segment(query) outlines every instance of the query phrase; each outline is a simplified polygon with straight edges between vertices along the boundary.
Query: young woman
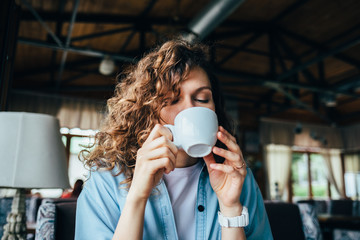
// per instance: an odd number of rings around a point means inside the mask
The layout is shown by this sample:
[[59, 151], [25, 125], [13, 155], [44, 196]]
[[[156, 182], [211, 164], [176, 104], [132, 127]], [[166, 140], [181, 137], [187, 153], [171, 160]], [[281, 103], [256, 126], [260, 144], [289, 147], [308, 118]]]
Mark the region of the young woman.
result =
[[[207, 239], [273, 239], [260, 191], [249, 168], [246, 167], [240, 148], [231, 132], [230, 125], [226, 117], [218, 84], [210, 66], [208, 50], [206, 46], [181, 40], [173, 40], [167, 42], [148, 54], [126, 72], [125, 76], [116, 87], [114, 97], [108, 100], [108, 114], [100, 132], [95, 135], [96, 146], [90, 153], [84, 155], [86, 164], [93, 170], [78, 200], [76, 223], [76, 239]], [[200, 107], [212, 109], [218, 115], [219, 129], [217, 134], [218, 142], [209, 155], [201, 159], [191, 157], [172, 143], [172, 133], [162, 125], [174, 123], [175, 116], [181, 111], [191, 107]]]

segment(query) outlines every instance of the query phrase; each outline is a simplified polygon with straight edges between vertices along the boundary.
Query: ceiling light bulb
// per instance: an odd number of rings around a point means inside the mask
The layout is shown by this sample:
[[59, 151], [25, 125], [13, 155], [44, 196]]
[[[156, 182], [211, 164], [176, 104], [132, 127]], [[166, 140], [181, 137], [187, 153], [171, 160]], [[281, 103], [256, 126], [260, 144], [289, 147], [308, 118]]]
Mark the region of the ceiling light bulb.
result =
[[336, 99], [336, 95], [327, 93], [324, 93], [322, 97], [322, 101], [324, 102], [325, 106], [330, 107], [336, 107], [337, 104]]
[[99, 72], [104, 75], [109, 75], [113, 73], [115, 69], [115, 63], [113, 59], [109, 56], [105, 56], [105, 57], [101, 62], [99, 66]]

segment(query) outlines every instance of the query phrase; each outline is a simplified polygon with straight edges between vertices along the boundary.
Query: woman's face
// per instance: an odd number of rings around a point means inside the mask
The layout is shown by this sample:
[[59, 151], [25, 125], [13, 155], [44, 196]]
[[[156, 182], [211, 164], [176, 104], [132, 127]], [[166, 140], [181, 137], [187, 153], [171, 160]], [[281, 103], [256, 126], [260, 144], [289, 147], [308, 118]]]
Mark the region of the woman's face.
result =
[[191, 70], [187, 78], [181, 83], [180, 88], [180, 95], [175, 99], [171, 98], [172, 94], [170, 93], [165, 97], [165, 101], [169, 101], [168, 105], [161, 109], [160, 114], [160, 124], [174, 124], [174, 120], [177, 114], [183, 110], [192, 107], [205, 107], [215, 111], [215, 106], [212, 95], [211, 85], [207, 75], [202, 68], [195, 68]]

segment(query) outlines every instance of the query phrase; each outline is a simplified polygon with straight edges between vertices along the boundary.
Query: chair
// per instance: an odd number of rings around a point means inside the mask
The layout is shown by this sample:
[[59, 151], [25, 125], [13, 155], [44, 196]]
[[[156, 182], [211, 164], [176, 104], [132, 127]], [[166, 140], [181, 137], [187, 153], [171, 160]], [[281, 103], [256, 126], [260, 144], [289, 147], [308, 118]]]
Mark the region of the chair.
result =
[[74, 239], [75, 228], [75, 224], [76, 208], [77, 199], [59, 199], [55, 200], [47, 200], [43, 202], [39, 209], [37, 222], [37, 226], [36, 231], [35, 240], [63, 240]]
[[327, 200], [317, 200], [309, 199], [307, 200], [300, 200], [296, 202], [299, 204], [307, 204], [311, 205], [315, 208], [316, 214], [324, 214], [328, 213], [328, 208], [329, 210], [328, 204], [329, 206], [329, 201]]
[[343, 199], [339, 200], [331, 200], [329, 204], [329, 214], [334, 215], [343, 215], [352, 216], [353, 214], [353, 201], [349, 199]]
[[279, 240], [304, 240], [305, 238], [302, 221], [300, 214], [299, 207], [295, 204], [288, 203], [282, 202], [273, 202], [265, 201], [265, 206], [269, 220], [272, 232], [274, 239]]
[[65, 202], [56, 204], [56, 208], [55, 229], [55, 239], [57, 240], [61, 240], [74, 239], [75, 234], [75, 229], [76, 207], [76, 201], [72, 202]]

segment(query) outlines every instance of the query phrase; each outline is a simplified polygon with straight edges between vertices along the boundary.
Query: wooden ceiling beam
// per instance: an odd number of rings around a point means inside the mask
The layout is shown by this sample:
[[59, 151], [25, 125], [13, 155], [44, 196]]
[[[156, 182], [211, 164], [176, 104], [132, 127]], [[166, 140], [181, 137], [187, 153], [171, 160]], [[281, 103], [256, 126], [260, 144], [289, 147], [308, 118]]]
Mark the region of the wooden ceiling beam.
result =
[[[265, 85], [270, 84], [279, 84], [279, 81], [271, 80], [269, 77], [252, 74], [238, 72], [234, 71], [216, 69], [216, 74], [234, 78], [250, 80], [254, 82], [255, 85], [260, 83]], [[135, 58], [133, 57], [101, 51], [85, 48], [74, 47], [70, 46], [67, 50], [75, 53], [84, 55], [88, 56], [97, 57], [101, 58], [109, 54], [113, 59], [124, 62], [128, 62], [135, 63]], [[334, 89], [324, 89], [319, 87], [315, 87], [311, 85], [301, 84], [297, 83], [280, 83], [280, 85], [285, 87], [299, 89], [305, 89], [310, 91], [334, 93], [335, 94], [339, 93], [353, 97], [359, 98], [359, 94], [354, 94], [347, 91], [341, 91]], [[64, 49], [54, 44], [49, 43], [32, 39], [19, 38], [19, 43], [28, 44], [40, 47], [43, 47], [60, 50]], [[236, 86], [236, 83], [224, 83], [223, 86]]]
[[[55, 34], [51, 29], [46, 23], [38, 12], [25, 0], [21, 0], [21, 1], [29, 10], [33, 19], [35, 16], [35, 18], [42, 26], [48, 33], [58, 45], [59, 47], [63, 47], [63, 43], [61, 41]], [[23, 18], [23, 16], [22, 15], [21, 18], [21, 22]], [[59, 21], [57, 18], [56, 21]]]
[[[255, 49], [250, 48], [246, 48], [241, 51], [244, 52], [260, 56], [269, 57], [270, 53], [266, 51], [263, 51]], [[236, 49], [236, 46], [233, 46], [225, 44], [216, 44], [215, 46], [216, 48], [220, 48], [232, 50]], [[281, 59], [290, 60], [288, 57], [289, 56], [281, 56], [277, 55], [273, 57], [277, 60]]]
[[[31, 76], [43, 74], [48, 72], [51, 71], [58, 69], [60, 66], [59, 64], [56, 64], [45, 69], [43, 66], [36, 68], [26, 70], [22, 72], [17, 71], [15, 72], [14, 73], [14, 77], [17, 78], [21, 79], [24, 78]], [[77, 68], [75, 67], [82, 66], [97, 63], [99, 63], [99, 59], [95, 58], [87, 58], [89, 59], [85, 59], [74, 61], [68, 62], [68, 67], [67, 69], [76, 71]]]
[[247, 48], [247, 46], [253, 43], [254, 42], [264, 34], [264, 29], [271, 29], [276, 23], [287, 15], [299, 8], [302, 5], [308, 1], [309, 0], [298, 0], [298, 1], [288, 7], [282, 12], [280, 13], [270, 21], [261, 25], [261, 29], [260, 30], [258, 29], [254, 31], [254, 34], [239, 46], [232, 52], [223, 58], [218, 64], [220, 66], [236, 55], [241, 51]]
[[271, 78], [275, 78], [277, 74], [276, 67], [276, 60], [275, 56], [276, 56], [275, 50], [276, 52], [275, 46], [275, 42], [273, 29], [268, 32], [268, 40], [269, 58], [269, 68], [270, 70], [269, 75]]
[[[302, 63], [298, 56], [297, 56], [291, 48], [287, 43], [281, 34], [277, 34], [276, 37], [279, 43], [279, 45], [289, 57], [293, 62], [293, 67], [295, 67], [301, 65]], [[312, 73], [307, 69], [304, 69], [300, 72], [302, 72], [308, 81], [310, 83], [314, 83], [316, 80]], [[279, 79], [279, 81], [285, 80], [283, 79]], [[286, 72], [288, 72], [287, 70]]]
[[150, 24], [146, 22], [146, 17], [153, 7], [156, 4], [157, 0], [152, 0], [146, 7], [133, 23], [133, 28], [131, 32], [128, 36], [126, 40], [120, 49], [119, 53], [121, 53], [125, 51], [125, 50], [132, 40], [137, 32], [138, 31], [140, 31], [140, 47], [139, 49], [145, 50], [145, 40], [145, 36], [144, 32], [147, 28], [151, 29], [151, 27], [144, 27], [144, 25], [147, 26]]
[[[118, 14], [100, 14], [82, 13], [78, 13], [77, 18], [78, 23], [106, 24], [133, 24], [139, 21], [139, 17], [138, 16]], [[69, 22], [70, 18], [72, 14], [67, 12], [61, 15], [60, 15], [55, 11], [38, 11], [38, 15], [46, 22], [56, 22], [60, 20], [64, 22]], [[142, 21], [149, 23], [153, 25], [169, 25], [169, 18], [165, 17], [155, 17], [147, 17], [142, 19]], [[23, 11], [21, 17], [21, 21], [35, 21], [34, 17], [30, 11]], [[172, 25], [182, 26], [186, 26], [190, 19], [183, 18], [175, 22], [171, 22]], [[230, 21], [228, 24], [231, 26], [239, 26], [237, 21]]]
[[[123, 54], [115, 54], [112, 52], [108, 52], [91, 49], [87, 48], [83, 48], [79, 47], [69, 46], [67, 49], [67, 51], [87, 56], [94, 57], [102, 58], [106, 56], [110, 56], [112, 59], [124, 62], [134, 63], [136, 61], [134, 56], [127, 56]], [[35, 46], [59, 50], [64, 51], [65, 49], [64, 47], [60, 47], [54, 44], [43, 41], [41, 41], [36, 39], [22, 38], [20, 36], [18, 42], [22, 44], [26, 44]]]
[[[53, 84], [56, 85], [56, 78], [55, 80], [56, 71], [53, 67], [56, 65], [56, 61], [58, 52], [55, 50], [53, 50], [51, 55], [50, 68], [51, 69], [50, 72], [50, 79]], [[60, 19], [56, 23], [56, 28], [55, 32], [56, 36], [61, 36], [62, 33], [63, 23]], [[67, 0], [61, 0], [60, 2], [59, 0], [58, 13], [58, 14], [62, 15], [64, 12], [66, 1]]]
[[[314, 92], [334, 94], [341, 94], [355, 98], [360, 98], [360, 94], [355, 94], [348, 91], [342, 91], [338, 89], [325, 88], [312, 85], [312, 84], [297, 83], [287, 82], [280, 82], [269, 77], [265, 76], [236, 71], [219, 69], [215, 69], [215, 74], [222, 76], [246, 80], [253, 82], [253, 85], [261, 84], [266, 87], [272, 88], [275, 86], [279, 86], [288, 88], [293, 89], [302, 89]], [[237, 86], [242, 83], [232, 82], [223, 82], [221, 86], [228, 87], [232, 87]]]
[[116, 34], [121, 33], [132, 30], [135, 28], [132, 26], [128, 27], [123, 27], [107, 31], [97, 33], [89, 34], [77, 37], [71, 38], [71, 42], [73, 43], [73, 42], [85, 40], [101, 37]]
[[229, 54], [222, 59], [221, 60], [221, 61], [216, 64], [219, 66], [220, 66], [224, 64], [226, 62], [232, 58], [244, 49], [246, 49], [248, 46], [249, 45], [256, 41], [258, 38], [262, 36], [263, 32], [256, 32], [246, 40]]
[[66, 39], [63, 53], [62, 54], [58, 75], [56, 82], [56, 86], [57, 90], [59, 88], [61, 84], [62, 76], [65, 66], [68, 52], [68, 47], [70, 46], [71, 38], [74, 26], [76, 20], [76, 16], [78, 12], [78, 8], [79, 6], [80, 0], [75, 0], [75, 1], [71, 18], [69, 25]]
[[334, 90], [339, 90], [346, 91], [350, 89], [353, 91], [358, 87], [360, 86], [360, 76], [356, 76], [351, 78], [335, 83], [337, 84], [331, 85], [331, 88]]
[[15, 90], [22, 91], [38, 91], [51, 93], [58, 92], [113, 92], [114, 90], [114, 85], [95, 85], [89, 86], [91, 85], [86, 86], [80, 85], [82, 86], [60, 86], [59, 90], [57, 88], [40, 85], [41, 86], [36, 86], [33, 84], [30, 86], [24, 86], [16, 88], [15, 89]]
[[304, 109], [314, 114], [321, 119], [326, 121], [332, 124], [334, 124], [334, 121], [327, 116], [321, 113], [313, 108], [307, 104], [303, 102], [298, 98], [281, 87], [279, 86], [273, 85], [272, 87], [279, 92], [280, 92], [289, 99], [293, 101]]
[[[322, 43], [321, 44], [307, 38], [289, 30], [282, 27], [279, 30], [284, 34], [289, 37], [295, 40], [312, 48], [312, 49], [302, 54], [301, 53], [301, 57], [304, 57], [314, 52], [326, 52], [330, 50], [331, 49], [325, 46], [327, 46], [329, 41]], [[346, 55], [342, 53], [337, 53], [332, 56], [346, 63], [354, 66], [360, 69], [360, 62], [357, 60]], [[357, 25], [357, 30], [359, 29], [360, 25]], [[343, 33], [339, 35], [337, 36], [342, 36], [345, 34]], [[335, 38], [338, 39], [338, 37]], [[348, 32], [347, 30], [346, 33]]]
[[276, 22], [282, 19], [286, 16], [295, 11], [307, 2], [310, 0], [299, 0], [289, 6], [282, 12], [279, 14], [273, 19], [272, 18], [272, 22]]
[[294, 67], [287, 72], [284, 73], [280, 75], [276, 80], [280, 81], [289, 77], [290, 77], [296, 73], [305, 69], [311, 65], [312, 65], [321, 61], [328, 57], [330, 57], [338, 53], [346, 50], [360, 43], [360, 36], [356, 36], [356, 37], [349, 40], [345, 42], [340, 44], [332, 49], [328, 50], [329, 51], [319, 53], [319, 54], [306, 62], [300, 65]]

